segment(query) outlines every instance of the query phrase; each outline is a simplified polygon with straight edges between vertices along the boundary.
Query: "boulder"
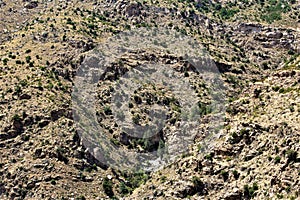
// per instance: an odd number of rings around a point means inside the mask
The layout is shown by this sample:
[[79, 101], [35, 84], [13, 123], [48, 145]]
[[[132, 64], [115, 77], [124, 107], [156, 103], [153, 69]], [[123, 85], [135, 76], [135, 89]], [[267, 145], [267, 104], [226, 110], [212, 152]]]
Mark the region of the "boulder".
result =
[[267, 32], [266, 35], [268, 38], [277, 39], [279, 39], [284, 35], [280, 32]]
[[30, 9], [36, 8], [38, 6], [38, 2], [36, 1], [29, 1], [31, 2], [26, 2], [24, 6], [25, 8]]

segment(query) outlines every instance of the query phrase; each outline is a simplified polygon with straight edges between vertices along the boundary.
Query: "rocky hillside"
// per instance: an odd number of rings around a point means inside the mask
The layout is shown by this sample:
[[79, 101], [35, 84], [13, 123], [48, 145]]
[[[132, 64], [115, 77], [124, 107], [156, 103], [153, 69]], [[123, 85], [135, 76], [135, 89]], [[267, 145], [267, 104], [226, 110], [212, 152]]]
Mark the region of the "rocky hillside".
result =
[[[300, 25], [300, 0], [186, 1], [177, 0], [173, 1], [154, 0], [136, 1], [121, 0], [113, 1], [78, 0], [69, 1], [0, 0], [0, 189], [0, 199], [228, 199], [300, 199], [300, 193]], [[129, 116], [135, 125], [144, 125], [151, 121], [149, 113], [155, 103], [166, 110], [166, 124], [161, 131], [149, 138], [143, 131], [144, 137], [139, 139], [131, 135], [130, 131], [122, 131], [114, 116], [115, 109], [110, 106], [115, 84], [120, 82], [122, 75], [150, 62], [166, 66], [175, 71], [174, 76], [190, 84], [196, 94], [199, 126], [189, 129], [194, 135], [186, 151], [171, 162], [156, 171], [148, 171], [140, 169], [124, 171], [104, 163], [78, 130], [76, 113], [73, 108], [76, 77], [80, 68], [96, 50], [101, 51], [101, 45], [125, 31], [153, 28], [166, 29], [194, 39], [205, 48], [210, 58], [215, 64], [220, 80], [224, 85], [224, 93], [222, 126], [214, 130], [215, 138], [208, 140], [211, 146], [204, 143], [212, 132], [208, 123], [217, 113], [209, 107], [214, 91], [196, 71], [196, 66], [177, 53], [144, 47], [138, 51], [131, 51], [117, 58], [110, 64], [102, 77], [95, 81], [97, 94], [95, 110], [97, 121], [112, 144], [119, 148], [137, 153], [154, 152], [169, 144], [176, 135], [178, 124], [183, 121], [182, 107], [174, 95], [158, 80], [156, 85], [146, 84], [135, 91], [127, 91], [135, 94], [128, 100]], [[178, 146], [173, 146], [173, 150], [182, 150], [178, 141]], [[184, 99], [191, 100], [192, 96]]]

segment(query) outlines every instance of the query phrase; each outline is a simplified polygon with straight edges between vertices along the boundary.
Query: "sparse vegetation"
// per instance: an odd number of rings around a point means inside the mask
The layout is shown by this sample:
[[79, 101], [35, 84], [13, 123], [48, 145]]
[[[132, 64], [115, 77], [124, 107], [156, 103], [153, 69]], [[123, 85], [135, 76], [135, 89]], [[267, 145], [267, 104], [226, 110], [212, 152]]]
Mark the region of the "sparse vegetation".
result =
[[259, 189], [257, 183], [253, 183], [252, 187], [248, 185], [244, 185], [244, 194], [245, 196], [250, 198], [254, 198], [255, 194], [255, 192]]
[[105, 177], [103, 181], [103, 184], [102, 184], [104, 191], [109, 197], [113, 197], [114, 196], [113, 187], [113, 183], [109, 178]]
[[[123, 199], [172, 199], [176, 198], [197, 199], [271, 199], [299, 199], [299, 193], [295, 191], [300, 175], [298, 146], [299, 120], [300, 108], [298, 104], [299, 93], [300, 67], [297, 24], [300, 18], [298, 11], [299, 6], [295, 0], [187, 1], [112, 1], [24, 1], [18, 4], [14, 1], [0, 2], [0, 6], [6, 14], [1, 17], [0, 40], [0, 152], [1, 156], [0, 163], [0, 199]], [[111, 103], [116, 83], [131, 72], [143, 73], [142, 68], [149, 64], [168, 67], [165, 75], [154, 77], [154, 83], [139, 84], [133, 91], [128, 102], [117, 102], [117, 110], [112, 110]], [[141, 48], [137, 40], [129, 40], [130, 36], [123, 31], [148, 30], [155, 27], [159, 30], [167, 28], [169, 33], [176, 30], [178, 42], [161, 41], [163, 36], [155, 32], [150, 38], [143, 36], [143, 44], [151, 40], [154, 47]], [[146, 155], [141, 161], [141, 166], [153, 165], [161, 167], [158, 171], [146, 172], [141, 169], [133, 171], [122, 171], [111, 159], [121, 160], [130, 166], [141, 155]], [[73, 85], [81, 78], [82, 83], [91, 79], [96, 87], [95, 93], [83, 99], [73, 94], [81, 91]], [[87, 125], [94, 115], [78, 116], [78, 111], [87, 109], [84, 102], [90, 102], [89, 97], [96, 97], [96, 103], [91, 112], [95, 110], [100, 130]], [[181, 96], [164, 82], [168, 75], [171, 80], [182, 79], [193, 92]], [[99, 47], [109, 41], [111, 35], [118, 39], [119, 33], [122, 38], [132, 45], [123, 45], [119, 48], [116, 42], [110, 42], [107, 49], [116, 50], [122, 55], [112, 54]], [[98, 146], [104, 137], [114, 148], [132, 154], [129, 158], [114, 152], [103, 152]], [[98, 66], [105, 66], [104, 72], [99, 81], [92, 70], [79, 70], [90, 61]], [[140, 137], [133, 136], [130, 129], [149, 126], [152, 131], [139, 131]], [[157, 120], [149, 113], [166, 111], [166, 119]], [[98, 53], [107, 58], [104, 63], [88, 58]], [[73, 98], [84, 103], [78, 107], [73, 107]], [[199, 49], [199, 56], [191, 57], [190, 53]], [[175, 85], [180, 92], [185, 92], [179, 83]], [[129, 115], [122, 111], [123, 105], [127, 106]], [[186, 49], [184, 45], [192, 43], [193, 49]], [[176, 51], [168, 50], [170, 45], [176, 46]], [[192, 106], [189, 114], [184, 105]], [[84, 123], [76, 124], [78, 119], [85, 119]], [[89, 76], [78, 77], [78, 72]], [[184, 38], [192, 38], [191, 42], [186, 42]], [[225, 91], [221, 97], [217, 90]], [[198, 100], [194, 102], [189, 97], [194, 97]], [[159, 127], [153, 126], [158, 120]], [[202, 44], [200, 49], [195, 43]], [[134, 89], [123, 85], [128, 90]], [[215, 103], [216, 99], [223, 103]]]

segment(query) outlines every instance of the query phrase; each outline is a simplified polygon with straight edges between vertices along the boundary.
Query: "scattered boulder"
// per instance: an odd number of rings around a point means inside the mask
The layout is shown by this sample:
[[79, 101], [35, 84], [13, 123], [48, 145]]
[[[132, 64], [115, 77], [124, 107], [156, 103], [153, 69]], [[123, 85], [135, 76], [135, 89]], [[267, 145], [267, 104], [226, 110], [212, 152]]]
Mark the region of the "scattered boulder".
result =
[[21, 100], [27, 99], [31, 99], [31, 95], [24, 93], [26, 94], [21, 94], [19, 98]]
[[125, 10], [126, 15], [125, 13], [125, 15], [126, 17], [139, 16], [141, 13], [142, 6], [139, 4], [131, 4], [127, 6]]
[[65, 109], [59, 109], [51, 111], [50, 116], [51, 114], [51, 120], [54, 121], [58, 120], [60, 118], [65, 115], [66, 111]]
[[36, 1], [29, 1], [31, 2], [26, 2], [24, 6], [25, 8], [30, 9], [36, 8], [38, 6], [38, 2]]
[[23, 130], [23, 124], [21, 120], [22, 119], [14, 119], [13, 122], [13, 127], [16, 132], [21, 133]]
[[268, 38], [279, 39], [284, 35], [280, 32], [267, 32], [266, 35]]
[[41, 128], [42, 128], [48, 125], [50, 122], [49, 120], [41, 120], [43, 121], [39, 122], [38, 126]]
[[227, 192], [224, 197], [224, 200], [232, 200], [241, 199], [242, 195], [242, 194], [239, 190], [238, 188], [234, 188], [232, 192]]

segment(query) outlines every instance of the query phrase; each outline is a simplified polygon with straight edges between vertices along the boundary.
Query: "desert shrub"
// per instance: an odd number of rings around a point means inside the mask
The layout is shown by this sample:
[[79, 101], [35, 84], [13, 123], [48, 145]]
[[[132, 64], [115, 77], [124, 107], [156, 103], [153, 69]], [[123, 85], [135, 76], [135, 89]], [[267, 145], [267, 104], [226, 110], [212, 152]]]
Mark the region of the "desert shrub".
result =
[[284, 91], [284, 88], [280, 88], [279, 91], [279, 93], [284, 93], [285, 89]]
[[110, 107], [106, 106], [104, 109], [104, 113], [107, 115], [112, 115], [112, 111]]
[[221, 18], [225, 19], [229, 19], [235, 15], [235, 14], [239, 12], [239, 10], [237, 9], [230, 9], [223, 7], [220, 9], [220, 14]]
[[238, 179], [240, 175], [237, 170], [235, 170], [232, 172], [235, 179]]
[[103, 184], [102, 184], [105, 194], [106, 194], [110, 197], [114, 196], [113, 187], [113, 183], [110, 179], [109, 180], [106, 176], [103, 181]]
[[9, 59], [7, 58], [5, 58], [1, 61], [3, 61], [3, 65], [7, 65], [7, 63]]
[[86, 198], [82, 195], [78, 196], [80, 197], [76, 197], [76, 200], [86, 200]]
[[203, 182], [199, 177], [195, 176], [193, 176], [192, 179], [193, 184], [196, 191], [202, 191], [203, 190], [205, 186]]
[[15, 114], [12, 118], [12, 120], [17, 121], [21, 121], [21, 117], [17, 114]]
[[272, 90], [276, 92], [279, 91], [280, 87], [279, 86], [275, 86], [271, 88], [274, 89]]
[[286, 155], [288, 159], [287, 163], [288, 162], [289, 163], [293, 161], [296, 162], [297, 158], [297, 152], [293, 150], [288, 150], [286, 153]]
[[208, 160], [212, 160], [213, 158], [213, 154], [207, 154], [204, 158]]
[[279, 156], [277, 156], [273, 159], [275, 160], [275, 164], [280, 163], [281, 159], [281, 157]]
[[266, 10], [264, 14], [261, 15], [261, 19], [269, 23], [271, 23], [278, 20], [281, 20], [282, 18], [281, 14], [290, 11], [291, 9], [288, 3], [281, 0], [269, 0], [269, 5], [266, 6], [265, 9]]
[[255, 191], [259, 190], [258, 189], [258, 187], [257, 183], [253, 183], [252, 187], [251, 187], [248, 185], [244, 185], [244, 194], [246, 197], [253, 198], [255, 195]]
[[244, 133], [242, 128], [241, 133], [241, 135], [239, 135], [235, 132], [232, 133], [230, 139], [229, 137], [229, 141], [231, 144], [235, 144], [240, 142], [243, 138], [244, 137], [242, 137]]
[[10, 54], [7, 56], [12, 59], [15, 59], [16, 57], [16, 55]]
[[31, 56], [26, 56], [25, 60], [26, 60], [27, 63], [30, 63], [31, 59]]
[[123, 195], [124, 195], [128, 194], [132, 192], [132, 189], [129, 187], [123, 182], [121, 182], [119, 186], [120, 193]]
[[16, 94], [20, 94], [22, 91], [21, 87], [18, 85], [15, 87], [15, 92]]
[[221, 176], [222, 176], [224, 181], [226, 181], [228, 179], [229, 175], [230, 174], [226, 171], [222, 170], [221, 172]]
[[168, 178], [165, 176], [161, 176], [160, 179], [160, 180], [163, 184], [166, 180]]
[[124, 195], [131, 193], [134, 189], [138, 187], [142, 184], [146, 182], [149, 178], [148, 174], [141, 170], [137, 170], [136, 172], [123, 172], [122, 176], [124, 177], [126, 181], [125, 182], [121, 182], [119, 186], [120, 193]]

